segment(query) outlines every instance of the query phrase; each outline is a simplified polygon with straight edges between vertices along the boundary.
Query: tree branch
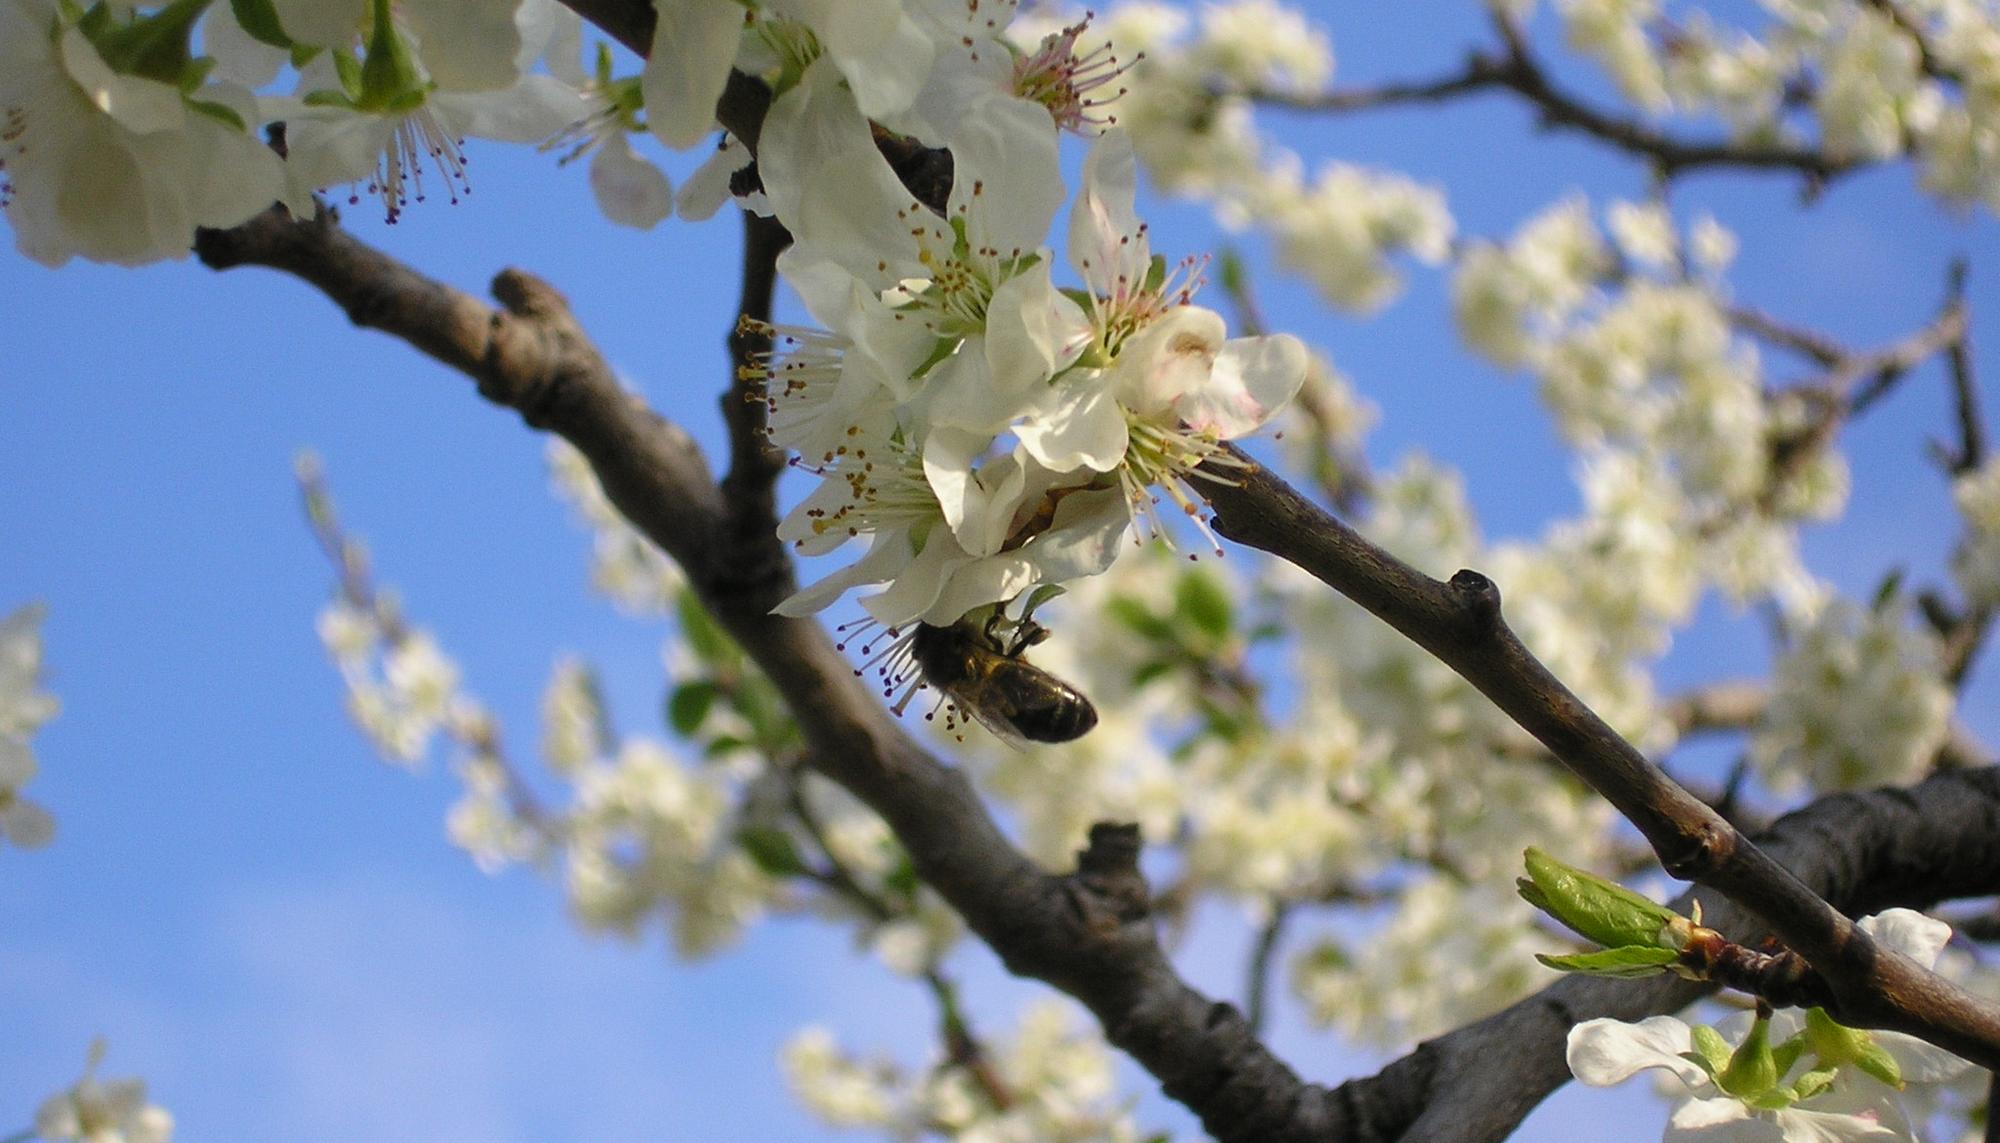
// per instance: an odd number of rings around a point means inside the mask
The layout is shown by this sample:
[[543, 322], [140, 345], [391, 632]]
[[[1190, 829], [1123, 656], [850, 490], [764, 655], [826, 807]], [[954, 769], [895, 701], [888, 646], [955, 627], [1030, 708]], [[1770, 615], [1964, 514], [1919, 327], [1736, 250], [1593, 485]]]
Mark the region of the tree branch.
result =
[[[330, 217], [299, 223], [275, 209], [233, 230], [202, 232], [196, 250], [212, 268], [262, 264], [292, 274], [322, 290], [358, 323], [389, 332], [477, 381], [481, 394], [576, 444], [626, 518], [682, 563], [704, 601], [778, 686], [798, 718], [815, 767], [856, 793], [891, 824], [923, 876], [1015, 972], [1050, 982], [1085, 1003], [1102, 1022], [1111, 1041], [1143, 1064], [1221, 1140], [1498, 1139], [1566, 1075], [1560, 1044], [1570, 1022], [1595, 1015], [1639, 1016], [1680, 1007], [1699, 989], [1570, 979], [1498, 1016], [1428, 1044], [1380, 1075], [1330, 1090], [1303, 1082], [1257, 1040], [1234, 1007], [1210, 1001], [1181, 981], [1157, 944], [1133, 827], [1097, 827], [1074, 875], [1054, 876], [1035, 868], [1003, 836], [966, 780], [909, 739], [815, 624], [769, 614], [774, 597], [726, 590], [732, 570], [717, 558], [726, 505], [692, 439], [623, 391], [553, 289], [515, 270], [496, 277], [497, 310], [402, 266], [341, 232]], [[1912, 790], [1842, 796], [1780, 822], [1770, 846], [1811, 885], [1854, 913], [1994, 891], [2000, 884], [2000, 775], [1985, 770], [1952, 772]], [[1708, 916], [1725, 930], [1741, 915], [1714, 901]], [[1436, 618], [1456, 625], [1459, 612], [1446, 608]]]
[[1257, 1040], [1233, 1007], [1206, 998], [1182, 982], [1159, 946], [1138, 861], [1137, 828], [1098, 826], [1073, 876], [1052, 875], [1036, 867], [1007, 840], [965, 777], [912, 741], [815, 622], [772, 615], [769, 609], [790, 590], [789, 565], [781, 582], [745, 585], [727, 557], [728, 506], [693, 439], [623, 389], [554, 289], [518, 270], [503, 271], [493, 282], [499, 310], [410, 269], [341, 231], [329, 212], [304, 223], [275, 208], [232, 230], [200, 232], [196, 253], [213, 269], [257, 265], [284, 271], [321, 290], [357, 324], [388, 332], [475, 380], [482, 397], [517, 411], [530, 426], [560, 434], [586, 456], [614, 507], [685, 568], [698, 596], [783, 694], [802, 730], [812, 767], [851, 790], [885, 819], [909, 853], [919, 875], [958, 911], [1012, 972], [1051, 983], [1091, 1008], [1113, 1043], [1133, 1056], [1221, 1140], [1323, 1139], [1336, 1121], [1325, 1103], [1304, 1100], [1308, 1087]]
[[[1990, 894], [2000, 887], [2000, 770], [1945, 772], [1911, 788], [1833, 795], [1784, 817], [1756, 838], [1759, 847], [1794, 871], [1801, 881], [1845, 912], [1858, 917], [1896, 906], [1927, 909], [1944, 900]], [[1670, 977], [1624, 982], [1572, 975], [1492, 1016], [1431, 1041], [1370, 1079], [1353, 1081], [1343, 1087], [1376, 1085], [1375, 1098], [1415, 1108], [1406, 1132], [1362, 1137], [1396, 1139], [1403, 1143], [1494, 1143], [1507, 1137], [1536, 1104], [1571, 1078], [1564, 1057], [1568, 1027], [1589, 1018], [1607, 1017], [1629, 1021], [1685, 1007], [1709, 989]], [[1673, 903], [1682, 912], [1698, 897], [1708, 923], [1746, 944], [1756, 945], [1768, 931], [1745, 911], [1710, 891], [1696, 891]]]
[[780, 222], [745, 211], [741, 213], [744, 229], [742, 278], [737, 320], [728, 337], [731, 373], [720, 403], [729, 434], [730, 463], [720, 485], [724, 508], [728, 562], [738, 569], [740, 587], [759, 592], [770, 590], [767, 585], [791, 583], [789, 556], [776, 535], [776, 480], [785, 468], [784, 456], [766, 439], [767, 405], [758, 364], [772, 351], [770, 328], [777, 277], [776, 261], [792, 238]]
[[1536, 110], [1544, 127], [1583, 134], [1649, 162], [1664, 180], [1702, 168], [1790, 171], [1803, 175], [1814, 192], [1859, 166], [1856, 160], [1831, 155], [1814, 148], [1780, 144], [1688, 140], [1667, 134], [1637, 118], [1621, 116], [1595, 107], [1558, 85], [1532, 52], [1525, 37], [1510, 18], [1496, 12], [1494, 23], [1502, 41], [1501, 52], [1472, 52], [1460, 70], [1431, 79], [1302, 95], [1268, 90], [1251, 90], [1243, 93], [1256, 102], [1299, 110], [1347, 113], [1412, 103], [1442, 103], [1485, 92], [1513, 92]]
[[1762, 916], [1782, 941], [1824, 976], [1837, 999], [1834, 1012], [1844, 1023], [1913, 1033], [1987, 1067], [2000, 1066], [2000, 1006], [1967, 993], [1874, 942], [1708, 806], [1680, 787], [1563, 686], [1520, 642], [1503, 619], [1499, 587], [1477, 572], [1462, 570], [1447, 584], [1429, 578], [1366, 540], [1232, 447], [1234, 461], [1208, 490], [1218, 534], [1288, 560], [1352, 599], [1460, 673], [1633, 823], [1671, 874], [1716, 889]]

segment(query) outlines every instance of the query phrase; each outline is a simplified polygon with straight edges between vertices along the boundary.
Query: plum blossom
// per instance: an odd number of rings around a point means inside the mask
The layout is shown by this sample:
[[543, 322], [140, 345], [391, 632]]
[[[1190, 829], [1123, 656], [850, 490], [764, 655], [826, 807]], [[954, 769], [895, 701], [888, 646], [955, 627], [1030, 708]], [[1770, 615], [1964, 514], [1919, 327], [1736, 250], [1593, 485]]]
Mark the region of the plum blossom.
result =
[[1040, 583], [1058, 582], [1103, 571], [1133, 511], [1149, 518], [1157, 486], [1192, 516], [1197, 495], [1189, 481], [1202, 462], [1230, 463], [1218, 443], [1254, 430], [1284, 404], [1303, 382], [1306, 350], [1290, 336], [1229, 339], [1219, 314], [1188, 304], [1193, 262], [1168, 275], [1153, 257], [1134, 205], [1136, 168], [1130, 143], [1120, 131], [1107, 132], [1086, 161], [1084, 185], [1070, 219], [1069, 254], [1086, 287], [1073, 295], [1056, 288], [1048, 251], [1035, 246], [1052, 210], [998, 202], [983, 193], [981, 170], [1044, 165], [1053, 178], [1053, 123], [1037, 108], [1026, 122], [991, 116], [957, 153], [952, 197], [943, 218], [905, 198], [895, 208], [897, 187], [844, 196], [806, 193], [849, 177], [885, 189], [894, 178], [870, 147], [855, 157], [866, 122], [831, 81], [810, 79], [780, 102], [765, 145], [792, 158], [769, 160], [766, 182], [778, 214], [799, 238], [779, 266], [827, 332], [772, 326], [777, 352], [760, 366], [770, 398], [772, 440], [799, 452], [799, 464], [823, 478], [779, 530], [804, 555], [820, 554], [867, 536], [867, 552], [780, 606], [790, 615], [826, 606], [855, 585], [888, 582], [892, 586], [863, 602], [872, 617], [890, 628], [917, 618], [947, 624], [977, 605], [999, 604]]
[[[518, 15], [510, 6], [506, 32], [484, 21], [456, 29], [457, 34], [425, 51], [419, 35], [386, 0], [374, 0], [364, 52], [358, 63], [345, 49], [352, 36], [302, 70], [297, 99], [270, 101], [274, 117], [286, 120], [291, 199], [303, 205], [309, 191], [335, 185], [360, 183], [383, 204], [386, 218], [393, 223], [410, 203], [425, 201], [427, 166], [452, 201], [470, 190], [462, 144], [466, 136], [538, 144], [582, 119], [588, 108], [576, 90], [552, 75], [527, 72], [527, 65], [543, 45], [525, 42], [514, 22]], [[466, 45], [506, 49], [505, 75]]]
[[37, 773], [37, 762], [27, 743], [30, 735], [56, 712], [56, 699], [39, 689], [41, 646], [39, 627], [43, 609], [29, 604], [0, 621], [0, 837], [22, 848], [36, 848], [51, 841], [55, 825], [46, 810], [19, 792]]
[[675, 199], [671, 182], [657, 166], [637, 153], [629, 136], [642, 128], [638, 119], [643, 99], [637, 77], [614, 77], [609, 47], [600, 43], [593, 74], [587, 78], [566, 59], [561, 70], [551, 69], [577, 89], [590, 111], [541, 143], [539, 150], [560, 150], [559, 164], [566, 165], [590, 154], [589, 182], [600, 209], [611, 222], [637, 229], [649, 229], [674, 213]]
[[687, 0], [659, 6], [654, 38], [641, 81], [650, 129], [667, 146], [682, 150], [693, 147], [713, 130], [715, 109], [733, 68], [767, 75], [781, 92], [802, 81], [819, 61], [850, 89], [864, 115], [877, 120], [907, 108], [931, 71], [936, 49], [921, 23], [900, 0], [766, 0], [749, 10], [736, 0]]
[[245, 129], [256, 120], [249, 91], [227, 84], [183, 85], [185, 75], [199, 75], [191, 56], [135, 53], [127, 31], [153, 32], [183, 45], [201, 6], [181, 4], [125, 24], [114, 15], [86, 26], [69, 9], [49, 0], [4, 0], [0, 6], [0, 197], [22, 253], [46, 266], [57, 267], [76, 257], [131, 266], [186, 255], [198, 226], [234, 226], [278, 199], [284, 190], [279, 160]]
[[34, 1134], [51, 1143], [73, 1139], [79, 1143], [170, 1143], [174, 1127], [173, 1116], [163, 1108], [148, 1103], [145, 1081], [135, 1078], [100, 1082], [94, 1075], [107, 1050], [101, 1037], [91, 1044], [84, 1075], [74, 1086], [47, 1099], [35, 1113]]
[[[1947, 1081], [1970, 1065], [1948, 1053], [1904, 1034], [1843, 1029], [1815, 1009], [1801, 1019], [1794, 1012], [1734, 1021], [1736, 1047], [1728, 1035], [1706, 1027], [1692, 1028], [1674, 1016], [1656, 1016], [1634, 1024], [1601, 1017], [1576, 1025], [1568, 1036], [1568, 1062], [1573, 1075], [1592, 1086], [1615, 1086], [1647, 1069], [1660, 1068], [1680, 1081], [1681, 1090], [1663, 1139], [1668, 1143], [1699, 1140], [1768, 1143], [1826, 1143], [1830, 1141], [1917, 1140], [1914, 1127], [1900, 1100], [1903, 1087]], [[1893, 909], [1860, 921], [1860, 927], [1877, 941], [1927, 967], [1933, 966], [1950, 935], [1949, 926], [1911, 910]]]
[[1136, 161], [1129, 138], [1115, 129], [1101, 137], [1086, 161], [1083, 184], [1070, 218], [1068, 256], [1085, 281], [1090, 303], [1079, 369], [1066, 373], [1014, 431], [1031, 456], [1049, 469], [1115, 472], [1138, 514], [1147, 517], [1152, 501], [1147, 487], [1159, 486], [1192, 517], [1197, 511], [1186, 482], [1203, 462], [1222, 456], [1218, 443], [1256, 430], [1292, 397], [1303, 382], [1308, 356], [1302, 343], [1288, 335], [1228, 339], [1221, 315], [1191, 304], [1193, 264], [1171, 273], [1155, 263], [1145, 229], [1135, 213]]
[[1784, 790], [1808, 783], [1820, 791], [1912, 782], [1926, 771], [1948, 732], [1954, 697], [1942, 677], [1939, 642], [1928, 629], [1911, 622], [1908, 602], [1897, 598], [1866, 609], [1850, 600], [1836, 599], [1796, 635], [1794, 645], [1776, 666], [1772, 702], [1751, 741], [1751, 759], [1770, 783]]

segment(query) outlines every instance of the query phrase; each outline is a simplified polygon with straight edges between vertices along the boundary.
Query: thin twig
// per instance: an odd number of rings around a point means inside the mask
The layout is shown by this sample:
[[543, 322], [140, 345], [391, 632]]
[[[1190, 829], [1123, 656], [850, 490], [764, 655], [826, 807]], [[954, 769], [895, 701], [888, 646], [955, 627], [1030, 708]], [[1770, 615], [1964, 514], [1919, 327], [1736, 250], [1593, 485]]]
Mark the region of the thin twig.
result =
[[1267, 1016], [1268, 996], [1271, 986], [1271, 971], [1273, 960], [1291, 910], [1291, 904], [1278, 898], [1269, 901], [1270, 917], [1260, 928], [1252, 952], [1247, 970], [1245, 1018], [1253, 1035], [1262, 1035]]
[[1602, 110], [1559, 86], [1533, 53], [1524, 34], [1511, 17], [1496, 9], [1493, 16], [1502, 51], [1472, 53], [1460, 70], [1430, 79], [1302, 95], [1256, 88], [1242, 93], [1256, 102], [1301, 110], [1347, 113], [1411, 103], [1439, 103], [1491, 91], [1513, 92], [1537, 110], [1544, 126], [1581, 133], [1649, 162], [1664, 181], [1692, 170], [1725, 168], [1789, 171], [1804, 175], [1812, 192], [1858, 167], [1860, 161], [1809, 147], [1784, 144], [1686, 140], [1663, 132], [1641, 120]]

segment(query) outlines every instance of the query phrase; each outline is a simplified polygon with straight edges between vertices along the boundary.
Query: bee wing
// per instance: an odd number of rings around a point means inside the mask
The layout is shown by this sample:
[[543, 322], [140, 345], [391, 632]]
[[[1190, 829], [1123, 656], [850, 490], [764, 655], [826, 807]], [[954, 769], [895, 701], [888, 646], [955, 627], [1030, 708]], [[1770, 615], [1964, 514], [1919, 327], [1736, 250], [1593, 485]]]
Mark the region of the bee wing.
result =
[[997, 738], [1016, 751], [1025, 751], [1031, 743], [999, 713], [987, 710], [980, 703], [961, 700], [956, 703], [959, 709], [968, 713]]

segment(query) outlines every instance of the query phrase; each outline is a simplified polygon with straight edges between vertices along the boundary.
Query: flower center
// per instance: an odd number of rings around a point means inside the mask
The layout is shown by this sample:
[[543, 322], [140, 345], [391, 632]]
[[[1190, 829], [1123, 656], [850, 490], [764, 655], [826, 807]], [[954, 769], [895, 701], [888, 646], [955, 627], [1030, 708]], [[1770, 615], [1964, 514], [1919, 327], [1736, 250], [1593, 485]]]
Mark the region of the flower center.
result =
[[[387, 223], [396, 223], [408, 203], [425, 201], [424, 170], [426, 157], [444, 181], [451, 204], [458, 203], [460, 195], [471, 192], [461, 140], [445, 128], [427, 100], [399, 118], [387, 146], [383, 150], [375, 173], [366, 189], [384, 204]], [[352, 195], [349, 203], [359, 202], [359, 195]]]
[[1142, 53], [1122, 63], [1106, 42], [1079, 56], [1076, 42], [1089, 25], [1089, 17], [1044, 38], [1035, 52], [1017, 57], [1014, 66], [1014, 87], [1017, 94], [1047, 107], [1059, 128], [1081, 134], [1092, 133], [1116, 121], [1116, 117], [1099, 111], [1128, 90], [1122, 86], [1104, 91], [1144, 57]]
[[943, 523], [943, 511], [925, 475], [920, 454], [898, 436], [867, 442], [858, 426], [847, 429], [848, 441], [829, 450], [823, 463], [812, 465], [795, 458], [792, 463], [829, 480], [847, 484], [847, 501], [832, 509], [820, 507], [807, 511], [815, 535], [844, 531], [848, 536], [900, 528], [918, 529]]

